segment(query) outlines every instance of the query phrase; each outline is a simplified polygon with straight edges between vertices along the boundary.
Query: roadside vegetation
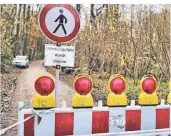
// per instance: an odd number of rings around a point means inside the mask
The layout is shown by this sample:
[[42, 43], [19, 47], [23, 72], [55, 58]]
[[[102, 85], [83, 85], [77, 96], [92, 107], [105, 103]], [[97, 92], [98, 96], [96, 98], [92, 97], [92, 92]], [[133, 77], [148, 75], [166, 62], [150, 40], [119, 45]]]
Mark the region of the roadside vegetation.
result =
[[[170, 62], [170, 35], [169, 37], [170, 29], [170, 17], [169, 9], [167, 5], [112, 5], [103, 4], [98, 9], [95, 4], [90, 4], [90, 15], [86, 14], [85, 21], [85, 27], [80, 32], [76, 38], [70, 44], [76, 46], [76, 65], [75, 72], [69, 75], [61, 75], [61, 79], [65, 82], [72, 86], [73, 80], [76, 75], [84, 73], [89, 75], [93, 78], [94, 86], [94, 90], [92, 94], [95, 100], [102, 100], [105, 102], [108, 91], [107, 84], [109, 77], [113, 74], [121, 74], [125, 77], [127, 82], [127, 86], [126, 93], [129, 100], [138, 100], [138, 97], [140, 90], [139, 84], [141, 77], [147, 74], [151, 74], [155, 76], [158, 82], [158, 88], [157, 93], [160, 99], [165, 99], [168, 94], [169, 90], [168, 82], [170, 77], [170, 70], [169, 66]], [[78, 4], [77, 8], [80, 14], [86, 13], [83, 5]], [[53, 68], [49, 68], [52, 73], [55, 74]]]
[[[126, 92], [129, 99], [137, 99], [139, 91], [139, 81], [143, 75], [150, 74], [154, 75], [158, 81], [158, 94], [159, 98], [166, 98], [169, 89], [168, 84], [170, 76], [170, 44], [170, 14], [168, 5], [123, 5], [113, 4], [115, 5], [106, 4], [98, 5], [94, 4], [90, 4], [88, 9], [82, 4], [77, 4], [76, 7], [81, 18], [84, 23], [84, 27], [80, 31], [80, 32], [74, 40], [68, 43], [76, 47], [75, 68], [74, 74], [66, 75], [61, 75], [62, 80], [71, 85], [75, 76], [83, 73], [88, 74], [93, 78], [94, 86], [93, 96], [95, 100], [105, 99], [108, 92], [107, 85], [107, 81], [112, 74], [122, 74], [127, 80], [127, 88]], [[53, 43], [50, 41], [41, 34], [38, 23], [38, 15], [43, 5], [38, 4], [34, 5], [28, 4], [12, 4], [10, 5], [1, 5], [1, 21], [0, 25], [1, 29], [1, 73], [8, 72], [11, 66], [12, 59], [17, 55], [28, 55], [30, 60], [44, 59], [44, 47], [45, 43]], [[51, 67], [51, 71], [55, 71]]]
[[[108, 79], [102, 79], [98, 77], [97, 73], [95, 73], [91, 75], [91, 76], [93, 80], [93, 89], [92, 94], [93, 98], [95, 101], [96, 103], [98, 100], [102, 100], [104, 105], [106, 104], [106, 100], [109, 92], [108, 85]], [[130, 100], [135, 100], [136, 102], [137, 105], [138, 103], [138, 97], [140, 93], [140, 80], [136, 81], [138, 82], [136, 84], [133, 79], [130, 78], [126, 78], [126, 88], [125, 92], [128, 100], [128, 104], [130, 104]], [[160, 102], [161, 99], [166, 99], [169, 92], [169, 88], [168, 83], [169, 82], [157, 81], [157, 91], [156, 91]], [[66, 75], [62, 74], [60, 76], [60, 80], [66, 83], [71, 87], [73, 87], [73, 83], [75, 76], [74, 74], [70, 74]], [[51, 74], [55, 76], [55, 68], [49, 67], [51, 68], [47, 68], [47, 71], [51, 73]]]
[[0, 7], [1, 15], [0, 26], [1, 36], [0, 34], [1, 44], [1, 54], [0, 52], [1, 57], [1, 61], [2, 63], [0, 64], [1, 70], [2, 73], [8, 71], [7, 68], [11, 67], [13, 58], [14, 58], [18, 55], [27, 55], [29, 58], [29, 60], [34, 60], [43, 59], [44, 55], [44, 43], [49, 42], [41, 33], [38, 23], [38, 15], [40, 10], [43, 5], [37, 4], [38, 5], [32, 4], [2, 4]]

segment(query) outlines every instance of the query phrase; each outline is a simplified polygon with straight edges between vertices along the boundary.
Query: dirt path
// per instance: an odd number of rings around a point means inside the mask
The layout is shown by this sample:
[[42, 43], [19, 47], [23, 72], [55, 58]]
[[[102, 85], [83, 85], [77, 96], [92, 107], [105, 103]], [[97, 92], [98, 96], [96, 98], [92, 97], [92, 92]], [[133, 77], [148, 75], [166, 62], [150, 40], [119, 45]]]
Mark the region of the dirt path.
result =
[[[35, 61], [31, 63], [28, 69], [23, 69], [22, 72], [18, 78], [17, 83], [17, 85], [11, 101], [12, 101], [10, 106], [12, 111], [7, 118], [8, 119], [10, 120], [10, 125], [15, 124], [13, 123], [17, 122], [17, 111], [18, 103], [19, 101], [28, 102], [32, 99], [35, 94], [34, 87], [34, 80], [38, 73], [46, 71], [46, 70], [43, 66], [43, 61]], [[58, 106], [61, 106], [61, 102], [64, 100], [66, 101], [67, 105], [67, 107], [70, 107], [71, 105], [71, 99], [74, 92], [73, 90], [62, 82], [60, 82], [59, 100], [60, 105]], [[11, 129], [11, 131], [7, 132], [5, 136], [15, 136], [17, 133], [17, 128], [13, 128], [15, 129]]]

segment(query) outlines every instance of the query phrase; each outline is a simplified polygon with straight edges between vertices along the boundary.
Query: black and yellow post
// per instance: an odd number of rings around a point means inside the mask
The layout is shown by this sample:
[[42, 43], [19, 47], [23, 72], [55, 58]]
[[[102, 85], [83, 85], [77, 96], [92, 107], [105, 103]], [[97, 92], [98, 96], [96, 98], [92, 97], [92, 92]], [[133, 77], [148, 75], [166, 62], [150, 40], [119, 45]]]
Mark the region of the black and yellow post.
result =
[[149, 106], [152, 105], [158, 105], [159, 101], [158, 102], [158, 97], [156, 93], [157, 87], [157, 82], [154, 76], [150, 75], [145, 75], [147, 76], [143, 76], [140, 82], [140, 87], [141, 89], [138, 101], [139, 105]]
[[73, 87], [76, 92], [75, 93], [72, 99], [72, 107], [75, 108], [88, 108], [93, 107], [93, 99], [91, 94], [93, 86], [93, 82], [90, 76], [88, 75], [78, 75], [74, 80]]
[[35, 81], [35, 85], [34, 86], [36, 91], [36, 95], [34, 97], [32, 101], [32, 107], [35, 109], [45, 109], [54, 108], [55, 106], [55, 99], [52, 93], [55, 87], [55, 80], [52, 75], [51, 75], [48, 73], [44, 72], [44, 73], [39, 74], [39, 77], [38, 75]]
[[171, 79], [169, 82], [169, 93], [167, 97], [167, 103], [170, 104], [171, 104]]
[[126, 83], [125, 79], [122, 75], [116, 74], [115, 74], [111, 76], [108, 83], [108, 87], [110, 92], [107, 98], [107, 105], [111, 107], [123, 106], [127, 106], [127, 98], [124, 92], [126, 87]]

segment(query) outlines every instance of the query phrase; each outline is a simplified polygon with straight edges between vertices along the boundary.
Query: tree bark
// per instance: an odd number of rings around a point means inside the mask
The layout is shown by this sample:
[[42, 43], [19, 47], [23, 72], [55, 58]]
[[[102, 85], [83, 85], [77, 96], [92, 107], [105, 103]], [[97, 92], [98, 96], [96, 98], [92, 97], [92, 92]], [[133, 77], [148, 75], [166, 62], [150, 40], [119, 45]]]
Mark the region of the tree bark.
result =
[[79, 14], [81, 14], [81, 4], [76, 4], [76, 8]]

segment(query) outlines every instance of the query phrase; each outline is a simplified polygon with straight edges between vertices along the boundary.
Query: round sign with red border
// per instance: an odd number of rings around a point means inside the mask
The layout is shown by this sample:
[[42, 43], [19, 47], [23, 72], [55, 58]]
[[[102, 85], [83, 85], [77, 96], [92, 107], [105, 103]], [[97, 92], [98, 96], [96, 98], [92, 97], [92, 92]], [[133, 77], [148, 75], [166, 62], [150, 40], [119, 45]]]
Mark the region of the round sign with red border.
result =
[[70, 41], [75, 38], [79, 31], [80, 27], [80, 18], [78, 13], [77, 10], [70, 5], [68, 4], [47, 4], [49, 5], [45, 5], [40, 12], [39, 17], [39, 25], [41, 30], [45, 36], [49, 39], [54, 41], [58, 43], [62, 43]]

